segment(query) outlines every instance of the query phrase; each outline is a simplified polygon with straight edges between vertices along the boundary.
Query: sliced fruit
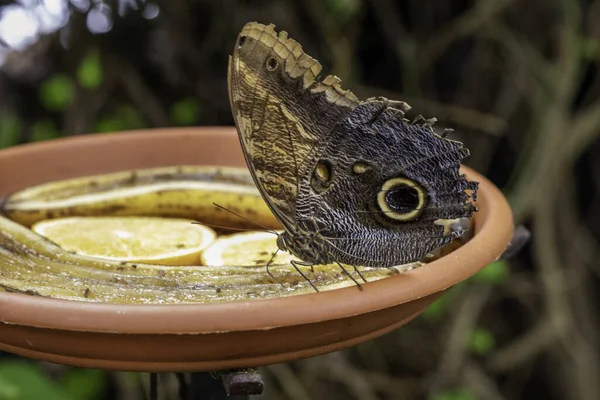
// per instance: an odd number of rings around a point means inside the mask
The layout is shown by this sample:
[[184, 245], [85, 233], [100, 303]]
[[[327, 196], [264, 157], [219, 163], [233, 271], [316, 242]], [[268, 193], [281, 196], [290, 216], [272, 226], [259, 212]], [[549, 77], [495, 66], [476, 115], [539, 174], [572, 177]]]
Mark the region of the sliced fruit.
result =
[[125, 262], [134, 262], [167, 265], [200, 265], [200, 253], [215, 240], [217, 234], [210, 228], [197, 224], [192, 224], [193, 220], [176, 218], [142, 217], [69, 217], [42, 221], [33, 225], [32, 230], [56, 243], [64, 249], [78, 254]]
[[269, 265], [289, 265], [291, 260], [299, 260], [288, 252], [279, 251], [276, 242], [277, 236], [272, 233], [261, 231], [251, 231], [222, 236], [216, 239], [202, 254], [202, 261], [204, 265], [211, 266], [237, 265], [240, 266], [263, 266], [267, 264], [275, 252], [277, 253]]

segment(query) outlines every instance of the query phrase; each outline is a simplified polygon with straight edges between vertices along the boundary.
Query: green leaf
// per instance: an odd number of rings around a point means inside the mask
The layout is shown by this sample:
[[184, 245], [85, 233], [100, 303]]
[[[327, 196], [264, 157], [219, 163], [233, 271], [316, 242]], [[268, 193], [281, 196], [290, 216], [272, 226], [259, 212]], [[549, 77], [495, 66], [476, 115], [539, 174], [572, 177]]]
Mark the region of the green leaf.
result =
[[37, 122], [32, 125], [30, 132], [30, 141], [42, 141], [54, 139], [60, 137], [60, 133], [52, 120], [46, 119]]
[[124, 128], [122, 121], [115, 117], [104, 117], [97, 121], [94, 126], [94, 132], [103, 133], [109, 133], [123, 130]]
[[22, 125], [20, 119], [17, 114], [11, 110], [6, 112], [4, 116], [0, 120], [0, 148], [4, 148], [16, 145], [20, 143], [21, 139], [22, 129]]
[[39, 94], [42, 105], [47, 109], [51, 111], [61, 111], [67, 108], [71, 103], [74, 96], [75, 88], [71, 78], [67, 75], [63, 74], [57, 74], [48, 79], [41, 85]]
[[510, 271], [508, 262], [504, 260], [499, 260], [490, 264], [476, 274], [473, 278], [473, 280], [486, 283], [495, 284], [500, 284], [505, 283], [507, 279]]
[[97, 49], [90, 51], [82, 61], [77, 70], [77, 81], [81, 87], [92, 90], [97, 88], [101, 85], [103, 78], [103, 73], [100, 59], [100, 55]]
[[73, 368], [65, 377], [62, 383], [63, 391], [73, 399], [76, 400], [92, 400], [102, 398], [105, 385], [105, 372], [101, 370], [78, 368]]
[[200, 112], [200, 102], [195, 98], [190, 97], [180, 100], [173, 104], [170, 110], [170, 119], [173, 124], [178, 125], [191, 125], [197, 122]]
[[5, 360], [0, 363], [0, 377], [3, 377], [0, 381], [0, 398], [8, 400], [37, 400], [41, 399], [48, 400], [76, 400], [61, 391], [60, 387], [49, 379], [35, 363], [19, 360]]
[[119, 106], [116, 114], [116, 118], [120, 121], [123, 127], [122, 129], [137, 129], [145, 127], [146, 125], [144, 120], [140, 113], [132, 106], [128, 104]]
[[354, 16], [357, 14], [361, 7], [361, 0], [327, 0], [325, 3], [327, 9], [332, 16], [336, 19], [338, 23], [343, 24], [347, 22]]
[[588, 38], [583, 40], [582, 41], [582, 55], [584, 59], [589, 60], [595, 60], [600, 53], [600, 40], [595, 38]]
[[454, 390], [450, 390], [438, 393], [433, 396], [433, 400], [478, 400], [475, 396], [469, 392], [463, 389], [456, 389]]
[[119, 106], [113, 115], [103, 117], [94, 124], [94, 132], [99, 132], [106, 133], [126, 130], [139, 129], [146, 126], [146, 122], [139, 112], [132, 106], [128, 104]]
[[487, 330], [483, 328], [478, 327], [472, 332], [469, 340], [468, 347], [470, 351], [476, 354], [484, 355], [489, 353], [494, 350], [495, 346], [495, 340], [492, 334]]
[[422, 315], [426, 320], [431, 321], [437, 321], [441, 319], [447, 310], [450, 299], [446, 293], [436, 300], [424, 311]]
[[2, 375], [0, 375], [0, 399], [11, 400], [15, 399], [19, 399], [20, 391], [19, 387], [14, 384], [10, 379], [8, 379]]

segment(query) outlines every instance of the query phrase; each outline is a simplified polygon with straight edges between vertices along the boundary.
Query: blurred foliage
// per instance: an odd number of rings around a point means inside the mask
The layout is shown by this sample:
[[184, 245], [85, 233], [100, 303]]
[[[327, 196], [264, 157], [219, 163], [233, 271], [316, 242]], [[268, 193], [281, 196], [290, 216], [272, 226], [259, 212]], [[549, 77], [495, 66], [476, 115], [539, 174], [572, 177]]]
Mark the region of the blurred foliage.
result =
[[125, 130], [140, 129], [145, 127], [145, 121], [138, 111], [130, 104], [123, 104], [118, 107], [115, 112], [109, 115], [101, 117], [96, 123], [94, 127], [94, 132], [101, 132], [105, 133]]
[[[72, 2], [69, 24], [41, 36], [20, 51], [8, 53], [9, 42], [0, 45], [0, 148], [65, 136], [167, 126], [232, 125], [226, 82], [227, 59], [240, 28], [248, 21], [272, 22], [287, 32], [324, 65], [324, 73], [334, 73], [361, 99], [380, 95], [409, 102], [414, 109], [408, 116], [438, 117], [437, 129], [454, 128], [451, 137], [463, 141], [472, 152], [466, 163], [486, 175], [508, 195], [517, 222], [533, 230], [532, 241], [517, 258], [493, 262], [470, 279], [450, 289], [405, 328], [342, 352], [262, 369], [266, 384], [265, 399], [379, 399], [492, 400], [533, 398], [595, 400], [600, 392], [600, 311], [600, 271], [597, 260], [600, 249], [600, 67], [600, 0], [469, 0], [463, 1], [417, 0], [235, 1], [116, 1]], [[54, 398], [83, 399], [104, 391], [106, 398], [138, 399], [128, 388], [131, 376], [117, 374], [114, 392], [108, 391], [107, 375], [87, 370], [65, 369], [59, 375], [40, 369], [40, 364], [3, 358], [0, 364], [0, 399]]]
[[40, 141], [49, 140], [57, 138], [61, 136], [55, 124], [52, 120], [48, 119], [44, 119], [36, 122], [31, 126], [29, 140], [32, 141]]
[[38, 365], [22, 360], [2, 360], [0, 364], [0, 399], [5, 400], [93, 400], [103, 398], [104, 386], [104, 372], [97, 370], [70, 368], [62, 381], [53, 381], [48, 376]]
[[471, 334], [469, 341], [468, 347], [470, 351], [477, 354], [484, 355], [488, 354], [495, 349], [495, 340], [492, 333], [486, 329], [480, 328], [476, 328]]
[[458, 389], [458, 390], [447, 391], [434, 395], [433, 399], [436, 400], [478, 400], [474, 395], [467, 391]]
[[77, 80], [80, 86], [83, 88], [91, 90], [96, 89], [102, 84], [102, 69], [100, 61], [100, 55], [97, 49], [89, 52], [85, 58], [81, 62], [77, 70]]
[[19, 117], [14, 111], [10, 110], [3, 113], [2, 118], [0, 118], [0, 148], [4, 148], [18, 144], [20, 142], [20, 138], [22, 127], [22, 125]]
[[506, 283], [510, 271], [509, 264], [506, 260], [501, 260], [494, 262], [484, 268], [474, 276], [471, 278], [472, 280], [492, 284], [501, 284]]
[[188, 97], [177, 101], [171, 106], [170, 111], [170, 120], [173, 125], [193, 125], [197, 123], [199, 119], [200, 113], [200, 105], [199, 101], [195, 98]]
[[75, 91], [73, 80], [68, 75], [62, 74], [55, 74], [47, 79], [40, 87], [39, 95], [41, 104], [49, 111], [63, 111], [72, 103]]
[[359, 12], [362, 5], [360, 0], [326, 0], [326, 7], [329, 13], [334, 17], [338, 24], [342, 25], [348, 22]]

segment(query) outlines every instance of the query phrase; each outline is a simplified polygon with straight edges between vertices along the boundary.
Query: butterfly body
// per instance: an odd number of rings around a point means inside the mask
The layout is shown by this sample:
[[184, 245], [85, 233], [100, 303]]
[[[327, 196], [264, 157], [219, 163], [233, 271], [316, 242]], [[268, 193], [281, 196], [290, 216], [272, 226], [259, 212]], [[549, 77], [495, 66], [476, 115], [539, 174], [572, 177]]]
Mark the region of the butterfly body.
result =
[[438, 221], [472, 216], [475, 208], [472, 202], [478, 186], [459, 173], [460, 161], [469, 154], [461, 143], [443, 138], [434, 133], [429, 121], [415, 125], [404, 118], [404, 103], [378, 99], [359, 100], [350, 92], [341, 88], [339, 79], [330, 75], [319, 81], [320, 64], [302, 51], [301, 46], [284, 32], [276, 33], [272, 25], [249, 23], [242, 30], [230, 61], [228, 75], [231, 106], [248, 166], [263, 197], [286, 231], [278, 238], [278, 248], [290, 252], [308, 263], [321, 264], [336, 262], [358, 266], [389, 267], [419, 260], [432, 251], [449, 243], [455, 235], [446, 231]]

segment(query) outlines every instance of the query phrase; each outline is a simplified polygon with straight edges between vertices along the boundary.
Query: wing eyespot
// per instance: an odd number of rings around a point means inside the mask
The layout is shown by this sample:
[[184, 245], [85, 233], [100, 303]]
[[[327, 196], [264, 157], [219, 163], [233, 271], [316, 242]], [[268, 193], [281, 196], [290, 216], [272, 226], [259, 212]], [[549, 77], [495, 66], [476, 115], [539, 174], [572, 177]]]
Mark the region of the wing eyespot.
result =
[[279, 61], [274, 57], [269, 57], [266, 62], [266, 66], [267, 70], [272, 72], [276, 70], [277, 69], [279, 65]]
[[311, 185], [314, 191], [318, 193], [322, 193], [326, 191], [330, 186], [333, 181], [334, 173], [334, 167], [332, 163], [328, 160], [319, 160], [314, 168], [311, 181]]
[[237, 49], [241, 49], [243, 46], [246, 40], [246, 36], [241, 36], [238, 41], [237, 47], [239, 48]]
[[363, 174], [371, 169], [371, 168], [367, 163], [360, 161], [356, 162], [352, 165], [352, 173], [355, 175], [359, 175]]
[[388, 180], [384, 182], [377, 196], [377, 206], [384, 216], [395, 221], [404, 222], [412, 221], [418, 218], [424, 210], [427, 197], [425, 189], [415, 181], [404, 177], [396, 177]]

